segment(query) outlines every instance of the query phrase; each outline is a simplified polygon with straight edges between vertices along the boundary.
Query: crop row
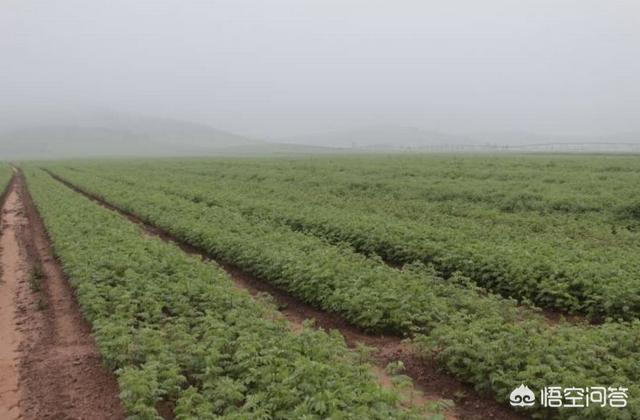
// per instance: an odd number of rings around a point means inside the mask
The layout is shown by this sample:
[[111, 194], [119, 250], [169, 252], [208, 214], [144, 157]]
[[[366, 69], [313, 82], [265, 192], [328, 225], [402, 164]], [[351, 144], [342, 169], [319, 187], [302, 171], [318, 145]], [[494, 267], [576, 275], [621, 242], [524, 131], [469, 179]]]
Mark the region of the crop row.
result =
[[[116, 169], [161, 169], [175, 173], [203, 175], [212, 179], [236, 180], [248, 184], [261, 185], [266, 189], [292, 186], [317, 193], [322, 197], [329, 195], [340, 196], [349, 199], [383, 198], [394, 212], [394, 216], [413, 215], [413, 210], [434, 203], [443, 205], [468, 206], [499, 209], [509, 212], [534, 212], [613, 216], [616, 211], [638, 202], [633, 186], [640, 181], [640, 164], [635, 156], [474, 156], [396, 155], [392, 156], [367, 156], [279, 159], [174, 159], [159, 161], [109, 162], [102, 167]], [[405, 207], [408, 202], [416, 207]]]
[[374, 381], [368, 369], [346, 348], [341, 336], [306, 329], [297, 334], [291, 332], [269, 304], [254, 300], [234, 287], [220, 268], [188, 256], [176, 247], [143, 235], [137, 227], [125, 219], [95, 204], [52, 179], [44, 172], [29, 169], [28, 185], [52, 241], [54, 250], [71, 282], [83, 312], [92, 325], [95, 338], [107, 366], [116, 371], [121, 391], [121, 398], [131, 418], [160, 419], [157, 409], [159, 402], [169, 403], [177, 419], [250, 418], [278, 419], [299, 418], [413, 418], [419, 415], [401, 407], [395, 393], [382, 390]]
[[0, 163], [0, 196], [6, 193], [8, 187], [13, 175], [13, 171], [10, 166], [2, 163]]
[[[468, 279], [456, 274], [446, 282], [425, 266], [413, 264], [400, 271], [353, 252], [350, 248], [331, 245], [315, 237], [293, 231], [287, 227], [260, 222], [224, 208], [195, 202], [156, 190], [104, 179], [86, 172], [71, 171], [58, 167], [54, 171], [84, 190], [92, 193], [220, 259], [227, 261], [290, 292], [322, 309], [340, 313], [353, 324], [367, 329], [392, 331], [413, 336], [425, 357], [435, 357], [448, 371], [473, 384], [479, 390], [493, 393], [499, 401], [507, 401], [511, 389], [523, 382], [535, 389], [553, 385], [569, 386], [626, 386], [630, 388], [631, 409], [621, 410], [592, 407], [579, 413], [583, 418], [629, 418], [640, 415], [638, 403], [640, 372], [640, 322], [605, 323], [599, 326], [572, 326], [563, 322], [550, 326], [542, 319], [510, 302], [473, 287]], [[577, 413], [568, 410], [550, 413], [541, 412], [536, 414], [570, 418]]]
[[100, 175], [130, 183], [139, 187], [158, 189], [195, 201], [239, 210], [245, 216], [271, 221], [318, 236], [333, 243], [346, 242], [359, 252], [378, 255], [387, 261], [399, 264], [417, 261], [432, 265], [445, 277], [458, 270], [482, 287], [502, 295], [533, 303], [538, 306], [573, 313], [582, 313], [600, 321], [608, 317], [628, 320], [640, 317], [640, 260], [634, 257], [640, 249], [635, 233], [621, 231], [614, 235], [611, 227], [592, 220], [575, 219], [552, 214], [544, 216], [539, 222], [547, 225], [544, 229], [533, 223], [531, 215], [499, 215], [486, 210], [476, 210], [475, 217], [454, 217], [438, 214], [425, 221], [396, 218], [375, 211], [376, 205], [346, 206], [339, 202], [344, 200], [301, 188], [288, 189], [274, 184], [256, 184], [246, 180], [231, 181], [218, 177], [176, 173], [170, 180], [165, 177], [166, 170], [159, 165], [143, 171], [118, 169], [119, 174], [102, 171]]
[[396, 156], [376, 157], [368, 156], [355, 158], [273, 159], [203, 159], [129, 162], [91, 163], [104, 169], [146, 171], [170, 171], [175, 175], [195, 175], [219, 182], [252, 188], [254, 192], [269, 192], [280, 197], [297, 198], [296, 192], [301, 190], [314, 205], [337, 199], [346, 206], [367, 205], [374, 211], [382, 211], [392, 217], [418, 219], [425, 213], [434, 212], [473, 218], [478, 210], [481, 217], [487, 212], [500, 216], [520, 215], [537, 220], [544, 220], [549, 215], [561, 215], [600, 224], [613, 225], [623, 229], [628, 222], [633, 222], [633, 209], [640, 205], [632, 185], [640, 181], [640, 166], [636, 158], [618, 156], [580, 157], [536, 156], [504, 157], [474, 157]]

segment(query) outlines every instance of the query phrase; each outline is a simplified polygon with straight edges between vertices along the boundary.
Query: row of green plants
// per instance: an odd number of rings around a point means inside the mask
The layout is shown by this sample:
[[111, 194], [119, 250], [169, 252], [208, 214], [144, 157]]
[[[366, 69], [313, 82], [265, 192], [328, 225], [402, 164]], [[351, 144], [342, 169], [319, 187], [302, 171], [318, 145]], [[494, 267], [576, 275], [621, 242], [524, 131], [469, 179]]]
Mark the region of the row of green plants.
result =
[[292, 419], [348, 418], [357, 419], [418, 418], [428, 414], [403, 407], [396, 392], [381, 389], [364, 363], [346, 347], [343, 338], [334, 332], [329, 334], [307, 327], [294, 335], [269, 301], [255, 300], [235, 287], [218, 266], [184, 254], [179, 248], [143, 234], [137, 226], [113, 212], [103, 208], [67, 188], [40, 170], [27, 169], [28, 186], [52, 241], [54, 250], [75, 290], [81, 309], [93, 327], [93, 333], [106, 365], [116, 373], [125, 409], [133, 419], [159, 419], [158, 407], [169, 404], [176, 419]]
[[0, 195], [4, 195], [7, 192], [9, 184], [13, 176], [13, 172], [12, 167], [4, 163], [0, 163]]
[[585, 314], [594, 320], [601, 321], [608, 318], [631, 320], [640, 316], [640, 260], [634, 257], [640, 250], [640, 241], [637, 234], [624, 230], [617, 231], [609, 225], [581, 214], [577, 219], [566, 215], [496, 214], [495, 210], [477, 209], [463, 217], [449, 215], [437, 209], [422, 218], [392, 217], [377, 209], [384, 208], [383, 200], [354, 203], [343, 197], [319, 192], [317, 188], [306, 189], [299, 185], [289, 188], [275, 181], [256, 183], [247, 177], [230, 180], [221, 173], [215, 174], [206, 172], [191, 174], [178, 170], [170, 179], [165, 176], [168, 170], [160, 164], [143, 169], [127, 167], [101, 168], [100, 176], [161, 190], [195, 201], [239, 210], [243, 215], [262, 220], [268, 220], [320, 237], [333, 243], [346, 242], [356, 250], [367, 255], [375, 254], [388, 261], [399, 265], [415, 261], [432, 264], [445, 278], [458, 271], [474, 280], [478, 285], [494, 292], [545, 308], [571, 313]]
[[389, 156], [356, 156], [264, 159], [230, 158], [151, 161], [147, 160], [110, 162], [102, 167], [119, 169], [156, 170], [161, 168], [167, 171], [242, 181], [247, 184], [252, 183], [268, 188], [293, 185], [327, 195], [361, 199], [384, 197], [390, 204], [403, 203], [389, 208], [397, 215], [413, 215], [413, 206], [406, 207], [407, 203], [418, 206], [436, 203], [448, 209], [447, 204], [495, 209], [507, 212], [528, 212], [578, 214], [594, 217], [602, 215], [611, 220], [616, 218], [618, 211], [638, 203], [634, 187], [640, 180], [640, 162], [633, 156], [546, 155], [502, 156], [393, 155]]
[[640, 415], [638, 400], [640, 393], [640, 325], [638, 321], [614, 323], [610, 321], [598, 326], [572, 325], [562, 321], [551, 326], [543, 318], [504, 299], [478, 288], [466, 277], [456, 273], [445, 281], [429, 266], [419, 263], [408, 264], [402, 271], [391, 268], [375, 258], [368, 258], [346, 246], [335, 246], [315, 237], [294, 231], [287, 227], [251, 219], [222, 207], [192, 201], [159, 190], [108, 180], [84, 171], [72, 171], [56, 166], [53, 171], [75, 185], [201, 249], [289, 292], [322, 309], [339, 313], [353, 324], [372, 331], [392, 332], [413, 337], [423, 357], [436, 359], [447, 371], [472, 384], [480, 391], [492, 394], [500, 401], [507, 402], [511, 391], [523, 382], [536, 389], [546, 386], [627, 386], [630, 390], [630, 404], [628, 409], [593, 407], [583, 410], [547, 410], [537, 407], [531, 412], [534, 417], [581, 418], [611, 418], [630, 419]]

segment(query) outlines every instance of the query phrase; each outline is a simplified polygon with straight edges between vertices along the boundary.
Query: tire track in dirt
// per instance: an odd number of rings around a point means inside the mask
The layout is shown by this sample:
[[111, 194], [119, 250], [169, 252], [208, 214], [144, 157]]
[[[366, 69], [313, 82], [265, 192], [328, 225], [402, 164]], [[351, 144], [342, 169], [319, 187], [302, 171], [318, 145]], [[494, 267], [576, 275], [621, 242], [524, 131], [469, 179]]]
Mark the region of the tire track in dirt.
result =
[[[4, 278], [10, 281], [0, 286], [2, 299], [6, 300], [10, 295], [14, 314], [11, 327], [21, 337], [13, 358], [13, 373], [17, 367], [18, 381], [12, 401], [19, 401], [19, 417], [11, 417], [0, 410], [0, 418], [47, 419], [65, 420], [76, 419], [125, 419], [118, 395], [119, 391], [114, 375], [102, 366], [102, 360], [91, 334], [91, 328], [83, 318], [70, 287], [51, 251], [46, 233], [28, 192], [22, 175], [18, 172], [12, 181], [3, 210], [3, 224], [5, 228], [2, 237]], [[7, 376], [4, 364], [0, 381], [5, 381]], [[11, 290], [3, 290], [6, 284], [12, 284]]]
[[372, 349], [371, 360], [374, 364], [372, 371], [381, 385], [388, 387], [392, 380], [391, 376], [384, 371], [389, 362], [401, 361], [405, 367], [405, 374], [411, 377], [414, 383], [414, 390], [407, 391], [414, 403], [438, 402], [449, 399], [455, 401], [455, 407], [445, 413], [447, 419], [476, 420], [492, 419], [501, 420], [522, 419], [526, 417], [500, 404], [492, 398], [479, 395], [471, 385], [463, 383], [441, 371], [434, 360], [420, 357], [408, 342], [397, 336], [367, 334], [349, 323], [337, 314], [319, 310], [268, 283], [246, 273], [234, 265], [217, 261], [209, 257], [206, 252], [176, 238], [167, 232], [145, 222], [136, 216], [109, 203], [100, 197], [85, 191], [66, 180], [47, 170], [42, 169], [57, 181], [94, 202], [125, 217], [140, 227], [144, 233], [160, 238], [179, 247], [186, 253], [217, 264], [225, 270], [236, 286], [245, 290], [255, 297], [267, 295], [275, 302], [283, 316], [287, 319], [294, 330], [300, 329], [304, 320], [311, 320], [316, 328], [328, 330], [338, 330], [343, 336], [348, 346], [354, 348], [364, 345]]
[[24, 281], [25, 275], [16, 238], [19, 225], [22, 221], [17, 209], [16, 196], [9, 188], [2, 201], [2, 235], [0, 244], [1, 250], [2, 277], [0, 284], [0, 419], [13, 420], [21, 417], [20, 402], [22, 396], [19, 384], [19, 347], [22, 340], [22, 335], [17, 325], [16, 302], [19, 283]]

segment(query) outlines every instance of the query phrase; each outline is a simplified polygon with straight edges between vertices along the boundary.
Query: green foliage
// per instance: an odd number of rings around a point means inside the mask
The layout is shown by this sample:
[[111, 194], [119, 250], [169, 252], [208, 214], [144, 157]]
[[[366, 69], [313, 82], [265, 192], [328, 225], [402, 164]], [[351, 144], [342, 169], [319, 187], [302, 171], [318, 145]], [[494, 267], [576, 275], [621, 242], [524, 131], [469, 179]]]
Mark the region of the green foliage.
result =
[[43, 268], [40, 262], [36, 261], [33, 265], [29, 277], [29, 283], [30, 287], [33, 292], [37, 292], [41, 291], [42, 287], [42, 282], [46, 276], [44, 272]]
[[417, 418], [415, 414], [400, 405], [398, 395], [378, 387], [366, 366], [358, 362], [357, 355], [349, 351], [340, 336], [304, 328], [299, 334], [293, 334], [282, 321], [278, 321], [271, 304], [253, 300], [247, 293], [236, 289], [219, 267], [188, 256], [176, 247], [142, 234], [134, 224], [76, 194], [41, 171], [28, 170], [29, 188], [52, 240], [55, 252], [72, 284], [83, 312], [92, 325], [94, 335], [106, 365], [116, 372], [120, 386], [122, 403], [132, 419], [158, 419], [158, 404], [173, 406], [176, 418], [261, 418], [278, 419], [301, 418], [349, 418], [356, 419]]
[[546, 308], [583, 314], [600, 321], [608, 317], [631, 319], [640, 316], [640, 259], [635, 257], [640, 251], [634, 183], [640, 182], [640, 168], [635, 157], [531, 157], [436, 157], [354, 158], [303, 160], [215, 160], [144, 162], [99, 165], [82, 168], [101, 177], [141, 188], [150, 188], [212, 207], [223, 207], [260, 222], [266, 221], [319, 237], [333, 244], [345, 244], [366, 255], [376, 255], [397, 265], [417, 261], [434, 266], [444, 278], [459, 271], [486, 290]]
[[[545, 386], [629, 386], [631, 405], [626, 412], [593, 407], [579, 414], [586, 419], [639, 417], [640, 385], [638, 305], [638, 244], [634, 233], [622, 230], [612, 237], [610, 226], [616, 216], [604, 207], [611, 196], [604, 198], [565, 189], [574, 186], [559, 172], [534, 182], [568, 193], [561, 198], [536, 187], [534, 196], [517, 195], [524, 181], [510, 183], [510, 174], [523, 166], [538, 174], [544, 162], [519, 160], [505, 164], [509, 171], [469, 167], [463, 158], [436, 167], [440, 171], [425, 183], [425, 161], [400, 161], [391, 171], [398, 181], [385, 181], [390, 172], [364, 161], [353, 169], [340, 162], [274, 161], [199, 161], [184, 169], [183, 163], [163, 162], [78, 166], [74, 172], [55, 165], [52, 169], [78, 186], [94, 194], [226, 262], [230, 262], [324, 310], [336, 312], [363, 329], [412, 336], [424, 357], [434, 357], [446, 370], [506, 403], [512, 389], [524, 382], [535, 390]], [[558, 324], [550, 325], [533, 312], [515, 306], [513, 301], [498, 297], [488, 291], [566, 310], [590, 313], [593, 317], [616, 316], [630, 321], [608, 322], [598, 326]], [[596, 161], [585, 166], [597, 174], [588, 182], [610, 186], [609, 173]], [[538, 410], [534, 415], [571, 418], [575, 412]], [[390, 261], [409, 264], [401, 271], [385, 265], [378, 256]], [[325, 401], [313, 406], [324, 413]]]
[[13, 168], [5, 163], [0, 162], [0, 192], [5, 193], [13, 175]]

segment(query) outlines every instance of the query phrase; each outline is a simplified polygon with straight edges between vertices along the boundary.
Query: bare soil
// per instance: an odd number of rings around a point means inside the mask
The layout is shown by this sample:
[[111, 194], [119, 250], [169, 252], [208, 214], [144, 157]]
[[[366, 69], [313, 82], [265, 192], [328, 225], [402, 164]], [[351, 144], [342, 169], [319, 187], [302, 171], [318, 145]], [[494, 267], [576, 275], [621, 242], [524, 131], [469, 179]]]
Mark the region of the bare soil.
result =
[[411, 393], [414, 404], [453, 400], [456, 405], [444, 413], [447, 419], [475, 420], [488, 419], [504, 420], [509, 419], [522, 419], [526, 417], [497, 402], [490, 396], [480, 395], [471, 385], [464, 383], [441, 371], [434, 360], [422, 357], [415, 352], [411, 344], [401, 337], [386, 335], [370, 335], [350, 324], [337, 314], [319, 310], [295, 297], [243, 271], [234, 265], [211, 259], [206, 252], [179, 240], [167, 232], [154, 226], [149, 225], [134, 215], [125, 211], [49, 172], [53, 178], [70, 188], [106, 208], [124, 216], [137, 225], [147, 234], [158, 237], [179, 247], [185, 252], [206, 261], [213, 261], [227, 272], [236, 286], [248, 291], [252, 295], [268, 294], [275, 301], [281, 313], [289, 322], [293, 330], [299, 330], [305, 320], [311, 320], [316, 328], [327, 330], [338, 330], [343, 336], [348, 346], [352, 348], [363, 345], [371, 348], [372, 372], [382, 386], [389, 387], [391, 383], [391, 376], [384, 370], [390, 362], [402, 361], [406, 369], [404, 373], [412, 378], [414, 387], [406, 392]]
[[27, 190], [22, 176], [17, 174], [10, 185], [2, 212], [2, 260], [3, 280], [0, 284], [0, 351], [1, 366], [0, 385], [3, 391], [0, 401], [0, 419], [125, 419], [124, 412], [118, 397], [119, 391], [114, 375], [104, 367], [92, 335], [90, 326], [82, 316], [72, 290], [52, 253], [47, 234]]
[[19, 404], [21, 397], [21, 390], [19, 386], [19, 348], [22, 337], [17, 324], [16, 313], [16, 297], [19, 283], [24, 281], [24, 269], [21, 262], [20, 253], [16, 237], [16, 231], [21, 223], [20, 216], [16, 210], [16, 196], [10, 194], [7, 201], [3, 195], [2, 226], [2, 237], [0, 243], [2, 254], [1, 258], [2, 276], [0, 284], [0, 419], [12, 420], [20, 418], [21, 413]]

